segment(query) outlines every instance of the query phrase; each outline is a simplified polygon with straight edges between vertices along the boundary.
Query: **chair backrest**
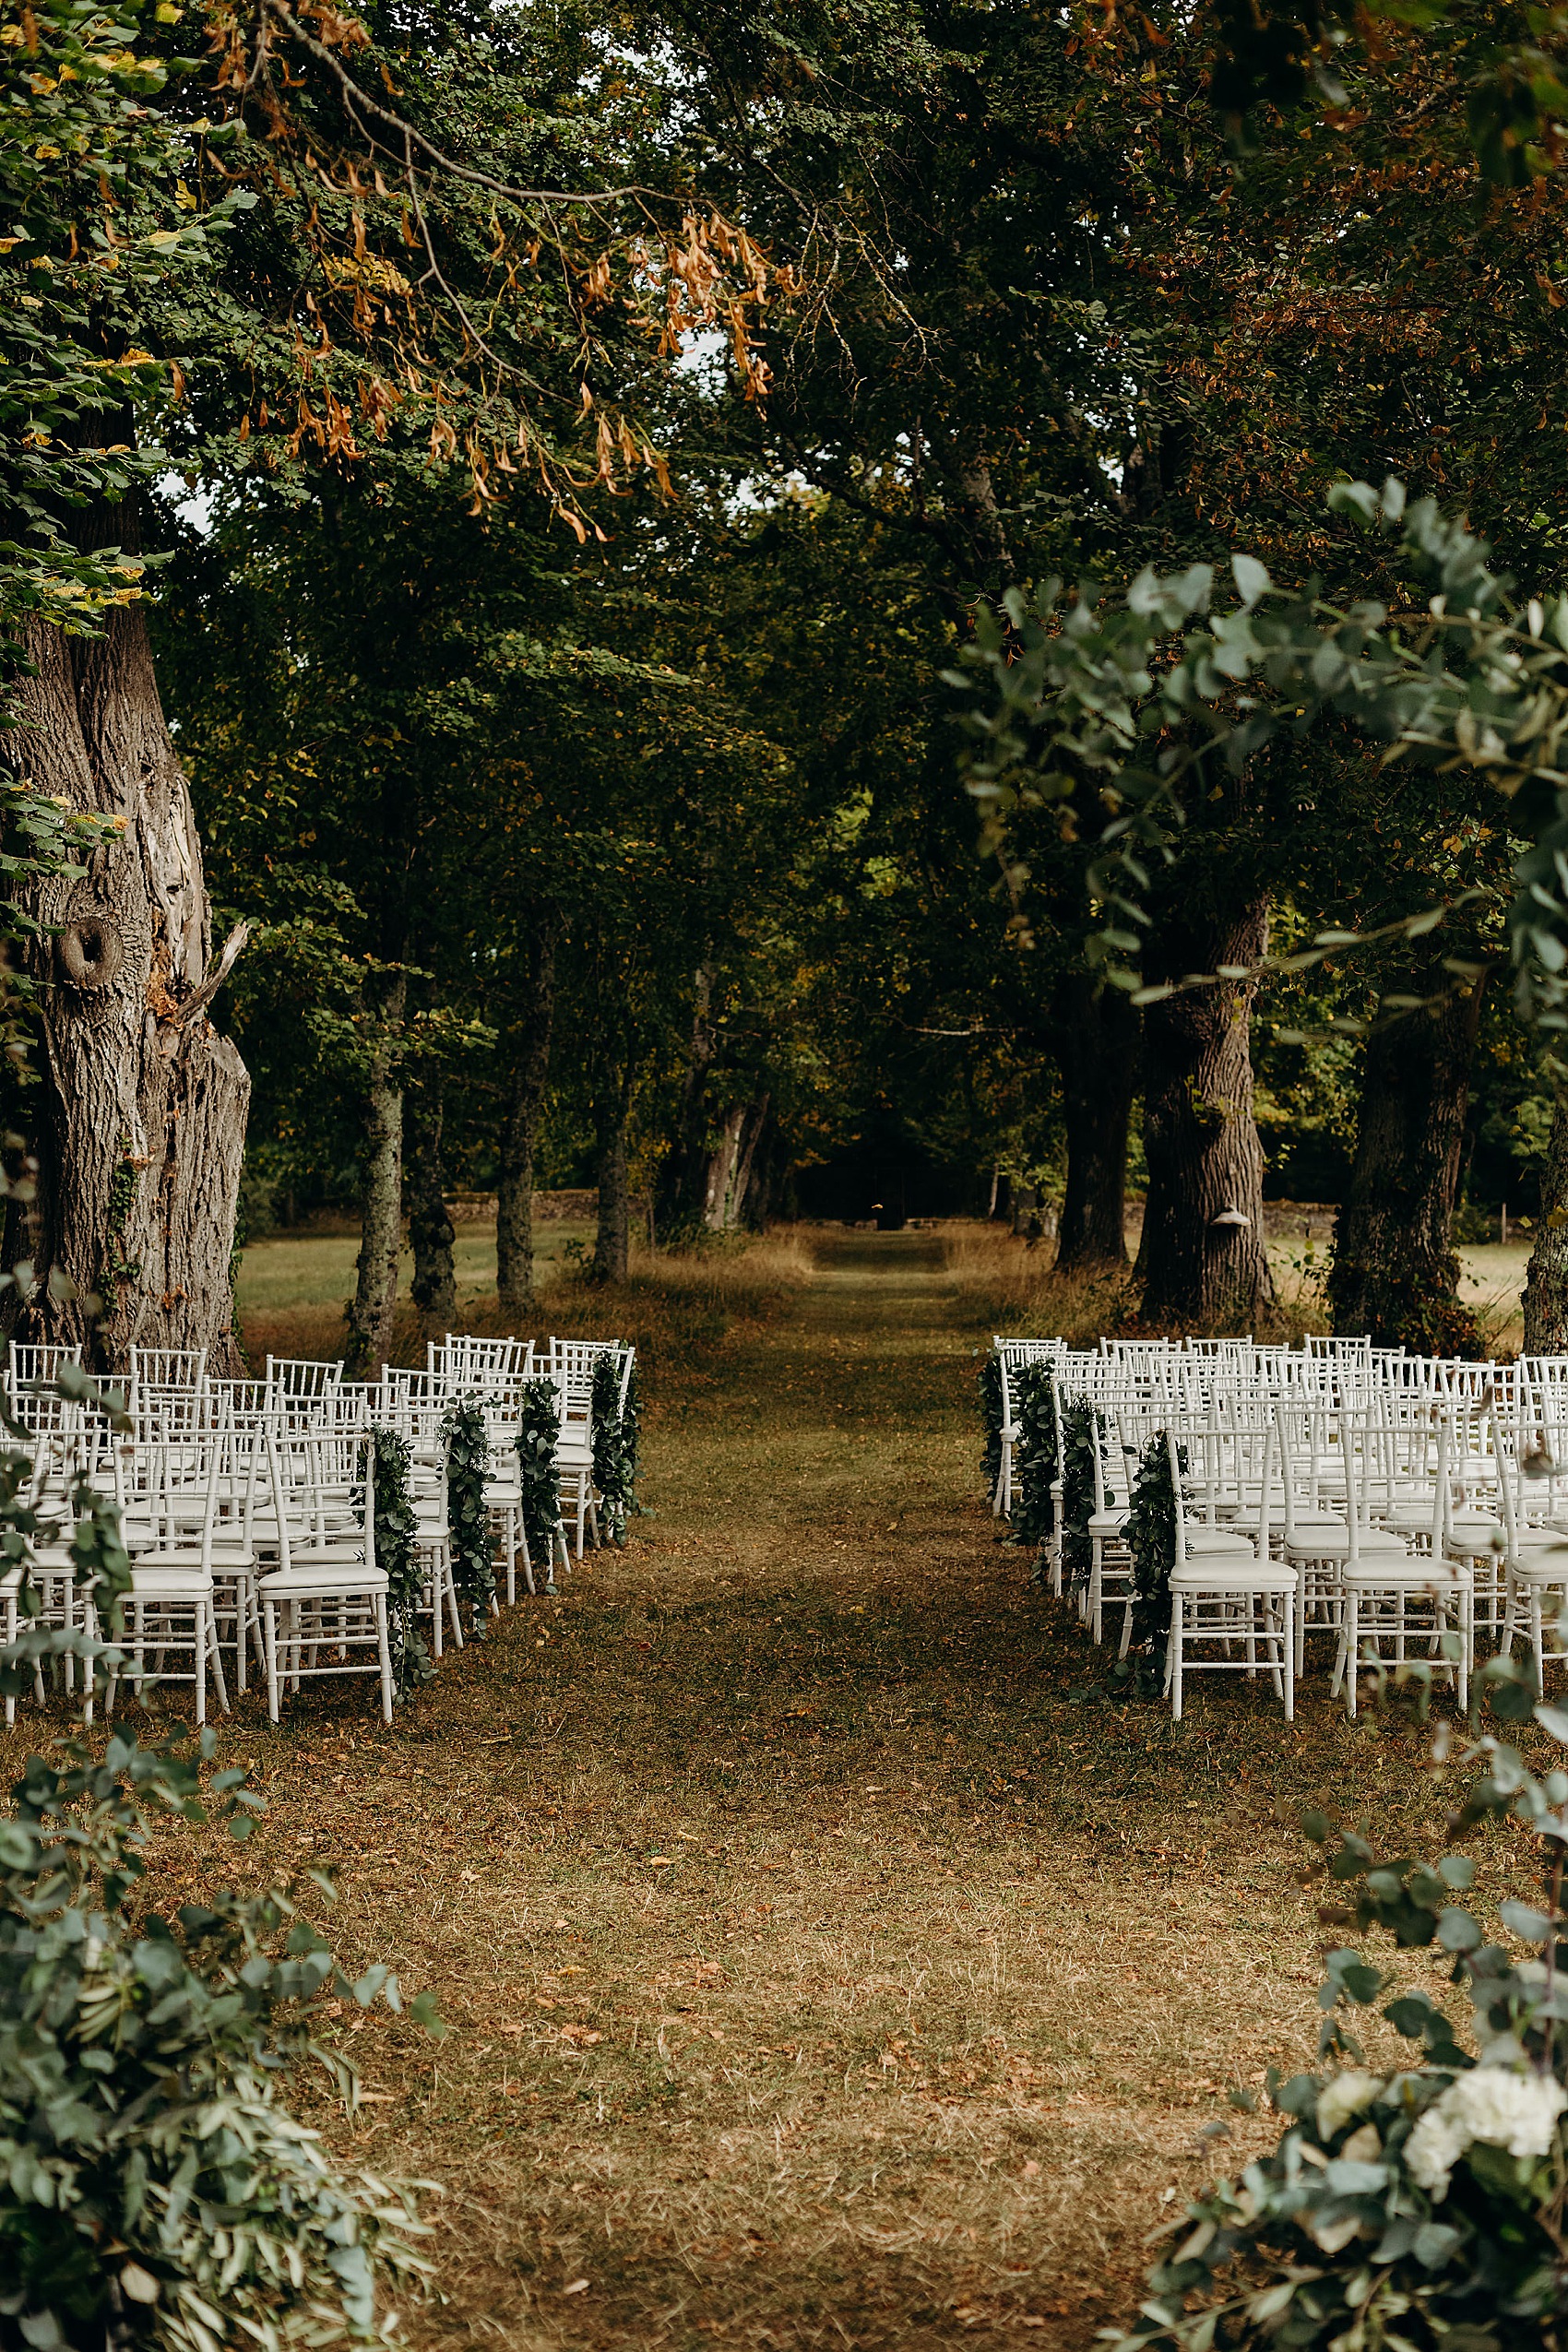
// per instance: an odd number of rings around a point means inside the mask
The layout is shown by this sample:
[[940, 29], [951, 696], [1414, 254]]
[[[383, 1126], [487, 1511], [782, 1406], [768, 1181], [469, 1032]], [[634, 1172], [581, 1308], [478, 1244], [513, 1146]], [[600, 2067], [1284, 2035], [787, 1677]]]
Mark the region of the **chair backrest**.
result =
[[185, 1350], [133, 1345], [130, 1349], [131, 1380], [137, 1390], [145, 1384], [159, 1391], [196, 1393], [200, 1389], [207, 1369], [208, 1352], [205, 1348]]

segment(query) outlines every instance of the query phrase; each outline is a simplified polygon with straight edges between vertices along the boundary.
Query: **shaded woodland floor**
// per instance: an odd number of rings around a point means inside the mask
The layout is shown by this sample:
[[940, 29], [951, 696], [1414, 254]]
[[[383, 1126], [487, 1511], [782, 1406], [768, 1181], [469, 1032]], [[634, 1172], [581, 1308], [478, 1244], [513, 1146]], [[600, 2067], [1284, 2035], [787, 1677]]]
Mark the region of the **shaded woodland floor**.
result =
[[1203, 1687], [1179, 1727], [1157, 1705], [1111, 1705], [1095, 1691], [1100, 1661], [998, 1535], [980, 1495], [973, 1385], [983, 1333], [928, 1237], [851, 1235], [819, 1241], [819, 1271], [699, 1354], [669, 1357], [646, 1416], [646, 1517], [627, 1552], [588, 1559], [558, 1601], [524, 1603], [383, 1730], [358, 1693], [314, 1695], [275, 1733], [251, 1699], [220, 1733], [220, 1760], [250, 1763], [270, 1808], [247, 1852], [175, 1824], [159, 1833], [152, 1889], [166, 1903], [227, 1876], [338, 1865], [342, 1896], [327, 1925], [348, 1962], [381, 1957], [437, 1999], [454, 2031], [438, 2044], [400, 2021], [343, 2021], [368, 2091], [359, 2120], [319, 2115], [345, 2156], [426, 2181], [440, 2298], [405, 2312], [406, 2335], [425, 2346], [928, 2346], [972, 2332], [1076, 2348], [1135, 2308], [1148, 2230], [1277, 2127], [1227, 2108], [1227, 2093], [1311, 2057], [1323, 1931], [1296, 1874], [1305, 1848], [1274, 1811], [1326, 1794], [1352, 1817], [1381, 1809], [1389, 1844], [1427, 1846], [1445, 1806], [1415, 1730], [1344, 1722], [1316, 1674], [1294, 1729], [1241, 1684]]

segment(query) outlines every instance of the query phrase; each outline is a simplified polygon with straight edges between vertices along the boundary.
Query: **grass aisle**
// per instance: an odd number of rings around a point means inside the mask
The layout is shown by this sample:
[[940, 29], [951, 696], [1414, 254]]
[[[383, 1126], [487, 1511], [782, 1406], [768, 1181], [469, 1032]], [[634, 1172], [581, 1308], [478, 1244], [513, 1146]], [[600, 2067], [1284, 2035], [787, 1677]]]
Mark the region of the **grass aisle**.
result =
[[[354, 1701], [315, 1700], [278, 1735], [248, 1717], [223, 1730], [223, 1757], [252, 1761], [272, 1801], [244, 1871], [339, 1863], [344, 1895], [329, 1930], [348, 1958], [382, 1956], [436, 1995], [455, 2032], [439, 2046], [399, 2024], [366, 2023], [353, 2036], [371, 2100], [334, 2139], [362, 2164], [430, 2179], [442, 2302], [408, 2317], [425, 2346], [936, 2346], [971, 2329], [1073, 2347], [1134, 2307], [1146, 2231], [1214, 2168], [1202, 2131], [1274, 2059], [1294, 2067], [1313, 2045], [1319, 1928], [1292, 1875], [1302, 1849], [1269, 1809], [1324, 1787], [1437, 1812], [1411, 1736], [1346, 1728], [1317, 1689], [1295, 1734], [1237, 1686], [1201, 1689], [1186, 1721], [1082, 1698], [1095, 1668], [1087, 1645], [1032, 1591], [978, 1496], [974, 1313], [925, 1238], [845, 1235], [772, 1324], [742, 1326], [699, 1375], [668, 1375], [646, 1431], [649, 1517], [627, 1554], [588, 1561], [558, 1602], [524, 1604], [382, 1734]], [[236, 1863], [174, 1827], [160, 1835], [156, 1885], [164, 1900]], [[1233, 2114], [1225, 2163], [1270, 2127]]]

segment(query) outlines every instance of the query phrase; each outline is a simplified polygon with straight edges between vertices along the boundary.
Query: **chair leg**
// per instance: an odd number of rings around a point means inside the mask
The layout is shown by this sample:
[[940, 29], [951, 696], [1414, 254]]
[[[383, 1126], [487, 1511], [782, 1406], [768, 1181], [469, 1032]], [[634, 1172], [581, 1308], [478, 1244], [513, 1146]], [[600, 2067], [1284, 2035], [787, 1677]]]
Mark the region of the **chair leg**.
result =
[[278, 1606], [271, 1599], [265, 1599], [262, 1604], [263, 1634], [267, 1673], [269, 1720], [275, 1725], [280, 1720], [279, 1706], [278, 1645]]
[[220, 1710], [225, 1716], [231, 1712], [217, 1632], [215, 1614], [210, 1604], [204, 1604], [207, 1630], [210, 1647], [213, 1676]]
[[1173, 1598], [1170, 1635], [1170, 1687], [1173, 1721], [1180, 1721], [1182, 1712], [1182, 1681], [1185, 1594], [1176, 1594]]
[[389, 1725], [393, 1718], [393, 1686], [389, 1643], [386, 1600], [385, 1595], [376, 1592], [374, 1601], [379, 1659], [383, 1718]]
[[1296, 1644], [1297, 1640], [1295, 1621], [1299, 1604], [1299, 1592], [1287, 1591], [1283, 1598], [1284, 1621], [1283, 1658], [1284, 1662], [1284, 1710], [1286, 1722], [1292, 1722], [1294, 1716]]

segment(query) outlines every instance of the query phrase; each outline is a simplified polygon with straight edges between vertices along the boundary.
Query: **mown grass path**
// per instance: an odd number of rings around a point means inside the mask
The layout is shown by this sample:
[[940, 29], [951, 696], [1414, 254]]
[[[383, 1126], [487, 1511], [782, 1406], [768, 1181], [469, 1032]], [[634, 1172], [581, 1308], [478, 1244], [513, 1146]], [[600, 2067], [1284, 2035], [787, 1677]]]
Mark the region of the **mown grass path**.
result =
[[[1134, 2307], [1146, 2231], [1215, 2166], [1201, 2132], [1272, 2059], [1299, 2064], [1315, 2032], [1313, 1912], [1290, 1874], [1301, 1849], [1270, 1808], [1336, 1781], [1421, 1810], [1415, 1740], [1343, 1725], [1319, 1695], [1293, 1734], [1262, 1696], [1202, 1690], [1186, 1722], [1096, 1699], [1087, 1644], [1035, 1593], [980, 1498], [972, 1384], [981, 1331], [921, 1238], [846, 1235], [775, 1322], [734, 1334], [702, 1376], [666, 1389], [647, 1419], [647, 1517], [626, 1554], [589, 1560], [559, 1601], [524, 1604], [383, 1732], [354, 1698], [314, 1700], [277, 1734], [250, 1712], [223, 1731], [223, 1755], [253, 1761], [271, 1804], [245, 1871], [337, 1863], [343, 1895], [331, 1930], [350, 1958], [384, 1957], [437, 1997], [455, 2031], [438, 2046], [402, 2025], [345, 2021], [371, 2097], [357, 2124], [329, 2127], [345, 2155], [441, 2185], [429, 2203], [441, 2299], [406, 2320], [427, 2346], [929, 2346], [974, 2332], [1077, 2347]], [[159, 1892], [192, 1889], [234, 1859], [173, 1828], [159, 1839]]]

